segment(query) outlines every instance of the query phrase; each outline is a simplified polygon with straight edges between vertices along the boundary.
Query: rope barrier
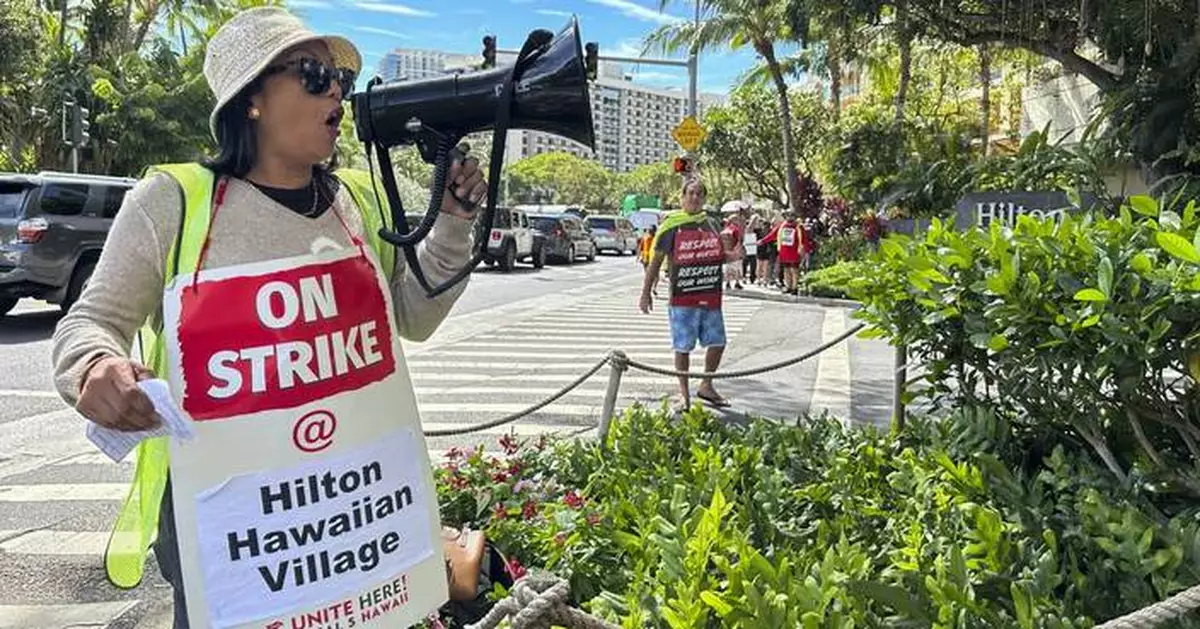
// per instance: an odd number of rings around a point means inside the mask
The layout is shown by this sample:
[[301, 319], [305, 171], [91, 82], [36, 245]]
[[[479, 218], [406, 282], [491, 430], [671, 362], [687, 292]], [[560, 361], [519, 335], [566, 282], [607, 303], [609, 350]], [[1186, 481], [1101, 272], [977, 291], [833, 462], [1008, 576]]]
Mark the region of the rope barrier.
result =
[[425, 436], [432, 437], [455, 436], [477, 432], [513, 422], [538, 411], [561, 398], [584, 382], [601, 369], [610, 360], [609, 356], [605, 356], [590, 369], [578, 378], [561, 389], [556, 393], [540, 402], [521, 411], [490, 421], [461, 428], [424, 431]]
[[511, 629], [548, 629], [552, 626], [561, 626], [570, 629], [621, 629], [616, 626], [588, 614], [567, 604], [569, 591], [567, 582], [553, 575], [531, 574], [516, 582], [508, 597], [496, 604], [483, 619], [473, 624], [467, 625], [467, 629], [496, 629], [504, 619], [511, 617]]
[[1200, 585], [1192, 587], [1169, 598], [1126, 615], [1107, 621], [1094, 629], [1153, 629], [1158, 626], [1200, 608]]
[[706, 379], [726, 379], [753, 376], [791, 366], [807, 360], [844, 341], [864, 328], [865, 324], [859, 324], [846, 330], [837, 337], [806, 353], [799, 356], [769, 365], [736, 371], [720, 372], [705, 372], [699, 373], [687, 371], [679, 371], [658, 367], [630, 359], [625, 359], [628, 366], [640, 370], [664, 376], [701, 378]]
[[[536, 412], [558, 400], [590, 378], [607, 364], [611, 364], [617, 377], [606, 398], [601, 424], [603, 433], [608, 432], [603, 428], [611, 414], [620, 380], [618, 376], [630, 367], [655, 374], [676, 377], [686, 376], [694, 378], [721, 379], [753, 376], [791, 366], [809, 359], [844, 341], [864, 328], [866, 324], [859, 324], [846, 330], [837, 337], [802, 355], [773, 364], [738, 371], [720, 372], [703, 372], [677, 371], [639, 362], [629, 358], [621, 350], [613, 350], [580, 376], [549, 397], [525, 409], [497, 419], [460, 428], [425, 431], [425, 437], [436, 437], [455, 436], [474, 433], [511, 423]], [[582, 428], [588, 430], [591, 426]]]

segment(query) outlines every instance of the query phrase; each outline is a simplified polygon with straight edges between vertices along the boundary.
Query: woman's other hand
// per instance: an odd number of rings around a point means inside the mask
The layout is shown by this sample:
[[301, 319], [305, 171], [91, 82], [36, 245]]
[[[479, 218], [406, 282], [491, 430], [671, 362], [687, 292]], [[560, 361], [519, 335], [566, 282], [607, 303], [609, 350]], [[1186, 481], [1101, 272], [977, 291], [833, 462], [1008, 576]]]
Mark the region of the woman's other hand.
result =
[[138, 388], [137, 381], [152, 378], [152, 373], [144, 366], [126, 358], [109, 356], [98, 360], [86, 373], [76, 409], [82, 415], [98, 425], [113, 429], [132, 432], [152, 429], [160, 423], [149, 396]]

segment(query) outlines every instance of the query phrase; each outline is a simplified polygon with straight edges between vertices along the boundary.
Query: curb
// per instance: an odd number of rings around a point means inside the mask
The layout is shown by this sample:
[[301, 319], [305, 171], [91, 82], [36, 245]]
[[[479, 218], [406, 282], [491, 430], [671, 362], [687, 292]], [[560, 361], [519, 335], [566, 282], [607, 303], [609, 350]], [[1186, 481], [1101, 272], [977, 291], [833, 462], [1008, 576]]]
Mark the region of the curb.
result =
[[803, 295], [789, 295], [778, 293], [774, 293], [733, 289], [726, 289], [725, 294], [733, 297], [782, 303], [807, 304], [829, 307], [838, 307], [856, 309], [860, 308], [862, 304], [853, 300]]

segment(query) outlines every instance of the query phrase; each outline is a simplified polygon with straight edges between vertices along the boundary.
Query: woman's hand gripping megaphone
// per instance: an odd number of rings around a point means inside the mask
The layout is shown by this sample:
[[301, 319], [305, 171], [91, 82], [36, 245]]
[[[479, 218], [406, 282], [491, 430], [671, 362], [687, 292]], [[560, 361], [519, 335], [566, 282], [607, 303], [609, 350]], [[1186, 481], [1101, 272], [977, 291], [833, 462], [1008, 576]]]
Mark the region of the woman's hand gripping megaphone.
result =
[[473, 220], [486, 197], [488, 190], [488, 184], [481, 169], [477, 158], [468, 155], [470, 148], [468, 144], [462, 143], [450, 152], [451, 163], [446, 184], [446, 191], [450, 194], [442, 196], [441, 211], [464, 219]]

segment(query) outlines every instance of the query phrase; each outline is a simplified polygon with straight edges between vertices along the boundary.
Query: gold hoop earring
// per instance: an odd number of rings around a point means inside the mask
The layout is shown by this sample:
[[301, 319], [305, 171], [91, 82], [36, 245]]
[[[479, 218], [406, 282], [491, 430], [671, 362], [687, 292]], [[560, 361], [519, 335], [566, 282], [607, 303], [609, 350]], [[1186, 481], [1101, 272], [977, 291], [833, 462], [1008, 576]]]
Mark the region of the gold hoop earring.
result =
[[249, 119], [256, 120], [260, 118], [260, 111], [256, 107], [252, 107], [249, 111]]

